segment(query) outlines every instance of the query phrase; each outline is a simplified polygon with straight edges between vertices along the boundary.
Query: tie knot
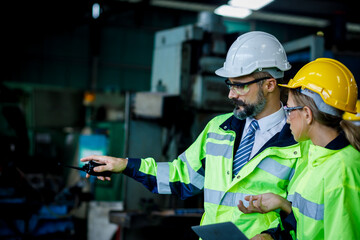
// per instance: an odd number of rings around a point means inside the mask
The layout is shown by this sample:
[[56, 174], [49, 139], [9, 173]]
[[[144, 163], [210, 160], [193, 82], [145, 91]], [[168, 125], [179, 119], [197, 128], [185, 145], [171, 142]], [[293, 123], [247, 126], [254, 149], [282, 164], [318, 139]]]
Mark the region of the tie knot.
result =
[[250, 124], [249, 128], [249, 132], [255, 132], [259, 127], [258, 122], [255, 120], [253, 120]]

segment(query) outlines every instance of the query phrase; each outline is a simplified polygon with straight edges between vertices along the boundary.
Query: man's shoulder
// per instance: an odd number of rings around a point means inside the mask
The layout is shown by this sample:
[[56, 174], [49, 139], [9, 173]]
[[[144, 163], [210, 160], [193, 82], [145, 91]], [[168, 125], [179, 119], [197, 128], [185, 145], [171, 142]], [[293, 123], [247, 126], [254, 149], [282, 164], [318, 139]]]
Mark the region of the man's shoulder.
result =
[[234, 122], [234, 117], [233, 113], [224, 113], [226, 114], [221, 114], [213, 117], [209, 120], [206, 126], [206, 129], [211, 131], [212, 130], [216, 131], [220, 128], [226, 131], [227, 130], [231, 130], [231, 126]]
[[221, 114], [214, 117], [209, 121], [209, 123], [214, 124], [218, 124], [220, 125], [226, 121], [233, 117], [233, 113], [224, 113], [226, 114]]

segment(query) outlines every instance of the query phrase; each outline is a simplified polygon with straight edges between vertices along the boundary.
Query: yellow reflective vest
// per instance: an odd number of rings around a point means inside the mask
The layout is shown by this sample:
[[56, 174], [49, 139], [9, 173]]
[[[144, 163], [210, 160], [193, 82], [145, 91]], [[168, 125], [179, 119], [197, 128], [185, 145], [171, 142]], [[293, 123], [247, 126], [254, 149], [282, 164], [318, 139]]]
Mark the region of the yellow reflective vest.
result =
[[304, 157], [298, 161], [295, 174], [289, 186], [289, 191], [288, 200], [292, 202], [293, 212], [297, 222], [296, 236], [298, 240], [325, 239], [360, 239], [360, 152], [350, 145], [339, 150], [332, 150], [311, 144], [311, 141], [301, 142], [302, 156]]
[[288, 125], [284, 126], [283, 130], [270, 139], [264, 146], [240, 171], [234, 179], [232, 173], [234, 146], [236, 134], [232, 126], [235, 120], [233, 114], [229, 113], [214, 118], [208, 124], [192, 145], [176, 159], [171, 162], [156, 162], [153, 158], [137, 159], [130, 159], [124, 173], [142, 183], [152, 192], [162, 194], [175, 194], [184, 199], [199, 193], [204, 192], [204, 213], [200, 225], [232, 221], [250, 238], [266, 229], [277, 226], [280, 218], [278, 212], [272, 212], [265, 214], [244, 214], [238, 210], [237, 205], [245, 196], [271, 192], [286, 197], [289, 181], [293, 175], [296, 161], [301, 155], [299, 144], [294, 141]]

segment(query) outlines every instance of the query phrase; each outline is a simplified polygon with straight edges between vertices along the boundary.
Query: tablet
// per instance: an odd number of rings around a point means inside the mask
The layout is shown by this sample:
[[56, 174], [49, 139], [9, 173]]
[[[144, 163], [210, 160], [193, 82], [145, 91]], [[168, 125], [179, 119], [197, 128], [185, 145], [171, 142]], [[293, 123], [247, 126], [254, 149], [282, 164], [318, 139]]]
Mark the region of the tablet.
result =
[[204, 240], [224, 240], [222, 239], [231, 240], [248, 240], [248, 238], [238, 229], [234, 223], [230, 222], [225, 222], [221, 223], [213, 224], [198, 226], [193, 226], [191, 227], [194, 232], [201, 238]]

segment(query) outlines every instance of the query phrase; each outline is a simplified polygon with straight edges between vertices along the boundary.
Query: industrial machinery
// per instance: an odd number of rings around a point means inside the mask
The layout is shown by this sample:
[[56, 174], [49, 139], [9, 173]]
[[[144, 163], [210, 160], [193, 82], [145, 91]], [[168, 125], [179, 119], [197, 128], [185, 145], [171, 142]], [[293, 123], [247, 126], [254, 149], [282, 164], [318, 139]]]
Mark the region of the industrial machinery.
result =
[[177, 95], [187, 106], [201, 110], [210, 111], [226, 111], [232, 108], [226, 102], [227, 90], [223, 82], [223, 78], [219, 77], [214, 74], [215, 70], [222, 66], [225, 58], [228, 47], [227, 41], [231, 43], [234, 39], [230, 36], [225, 34], [226, 29], [221, 17], [210, 12], [200, 12], [197, 23], [160, 31], [155, 34], [153, 61], [151, 83], [151, 91], [153, 94], [166, 93], [166, 95]]

